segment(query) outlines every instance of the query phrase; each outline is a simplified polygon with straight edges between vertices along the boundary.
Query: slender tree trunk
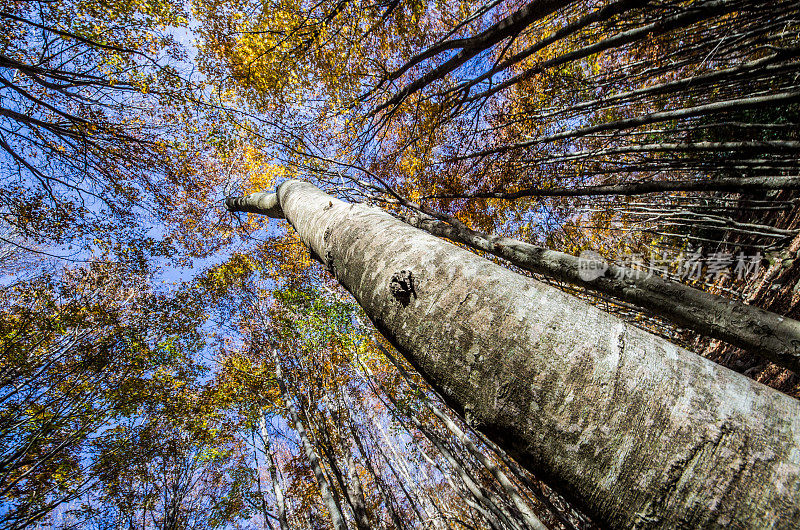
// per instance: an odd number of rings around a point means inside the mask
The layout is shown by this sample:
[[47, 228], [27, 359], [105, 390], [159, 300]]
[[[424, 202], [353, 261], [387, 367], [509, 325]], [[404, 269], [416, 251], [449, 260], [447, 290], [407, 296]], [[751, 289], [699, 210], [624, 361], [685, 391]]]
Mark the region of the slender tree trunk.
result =
[[[372, 422], [382, 437], [385, 445], [389, 450], [388, 455], [380, 444], [376, 446], [379, 451], [395, 474], [396, 479], [402, 483], [404, 479], [409, 488], [405, 495], [414, 506], [418, 507], [417, 514], [422, 522], [437, 520], [431, 510], [431, 504], [435, 507], [435, 503], [422, 492], [417, 480], [412, 474], [402, 456], [389, 436], [381, 424], [379, 419], [371, 417]], [[400, 475], [394, 470], [399, 470]]]
[[[348, 478], [347, 481], [342, 471], [334, 447], [330, 434], [323, 429], [318, 422], [314, 422], [306, 407], [303, 411], [305, 415], [320, 434], [318, 438], [318, 445], [321, 449], [327, 461], [332, 474], [338, 483], [347, 504], [353, 514], [356, 527], [360, 530], [370, 530], [371, 526], [366, 518], [366, 511], [362, 502], [361, 507], [359, 511], [359, 502]], [[345, 447], [342, 452], [346, 452]]]
[[355, 518], [358, 527], [369, 529], [373, 527], [370, 523], [366, 504], [366, 500], [364, 495], [363, 490], [355, 463], [349, 448], [345, 448], [345, 456], [347, 468], [348, 489], [352, 500]]
[[[479, 479], [460, 457], [450, 448], [446, 440], [423, 424], [414, 416], [403, 411], [403, 409], [390, 392], [374, 376], [367, 366], [363, 366], [369, 376], [391, 403], [394, 417], [407, 429], [411, 430], [409, 423], [425, 437], [449, 465], [453, 475], [458, 477], [459, 481], [466, 489], [467, 494], [475, 501], [475, 505], [482, 507], [481, 512], [494, 527], [514, 529], [525, 527], [525, 519], [517, 519], [516, 514], [512, 515], [508, 514], [501, 499], [491, 490], [482, 486]], [[449, 481], [448, 473], [440, 469]]]
[[418, 431], [422, 433], [445, 460], [475, 501], [486, 509], [483, 513], [488, 514], [489, 520], [497, 526], [514, 530], [523, 527], [504, 510], [502, 501], [490, 490], [481, 486], [475, 476], [462, 460], [455, 455], [448, 446], [446, 441], [433, 431], [425, 426], [415, 417], [401, 412], [402, 408], [389, 391], [376, 381], [392, 404], [399, 420], [406, 426], [406, 418]]
[[[452, 159], [459, 160], [482, 157], [494, 153], [505, 152], [570, 138], [583, 137], [592, 134], [614, 130], [625, 130], [648, 124], [701, 116], [708, 116], [725, 112], [772, 107], [778, 105], [794, 103], [800, 99], [800, 90], [790, 90], [786, 92], [777, 92], [768, 95], [710, 102], [702, 105], [665, 111], [648, 113], [637, 116], [595, 125], [586, 126], [559, 132], [551, 135], [515, 144], [489, 148]], [[502, 84], [495, 87], [486, 92], [497, 91]], [[480, 94], [472, 97], [484, 97]]]
[[268, 452], [267, 455], [269, 466], [269, 470], [273, 491], [276, 498], [276, 503], [279, 525], [282, 530], [289, 530], [285, 500], [285, 499], [278, 475], [277, 470], [272, 452]]
[[[413, 227], [378, 209], [344, 203], [303, 182], [291, 179], [278, 187], [277, 204], [302, 240], [359, 302], [375, 325], [457, 412], [525, 466], [539, 474], [602, 525], [659, 528], [724, 526], [789, 528], [800, 516], [800, 402], [622, 321], [556, 289], [517, 274]], [[263, 193], [225, 202], [233, 211], [265, 197]]]
[[292, 423], [300, 438], [302, 446], [317, 481], [322, 498], [328, 510], [334, 529], [343, 530], [347, 529], [341, 510], [335, 501], [331, 492], [331, 487], [322, 467], [318, 456], [308, 437], [306, 430], [301, 420], [292, 396], [288, 391], [287, 385], [283, 375], [279, 356], [277, 351], [272, 351], [275, 363], [276, 378], [284, 401], [290, 416]]
[[393, 523], [398, 530], [402, 530], [407, 527], [403, 522], [397, 512], [396, 507], [397, 503], [390, 489], [385, 484], [383, 478], [379, 475], [370, 461], [370, 457], [363, 443], [357, 430], [351, 421], [347, 421], [347, 426], [353, 438], [353, 440], [361, 455], [366, 468], [372, 477], [376, 488], [379, 490]]
[[348, 494], [351, 498], [354, 515], [357, 526], [370, 530], [373, 526], [370, 520], [363, 488], [355, 463], [353, 455], [353, 448], [348, 442], [342, 431], [343, 423], [350, 425], [349, 409], [340, 402], [338, 391], [332, 395], [328, 392], [330, 406], [336, 408], [332, 411], [337, 427], [337, 441], [344, 457], [346, 469]]
[[270, 514], [268, 509], [266, 499], [262, 487], [259, 466], [258, 455], [258, 451], [254, 450], [254, 460], [257, 484], [257, 489], [263, 520], [263, 527], [270, 530], [274, 530], [270, 518]]
[[269, 435], [266, 428], [266, 417], [262, 415], [260, 426], [262, 442], [264, 446], [264, 454], [266, 458], [271, 484], [276, 501], [276, 507], [278, 518], [279, 526], [281, 530], [289, 530], [285, 498], [278, 474], [277, 469], [270, 442]]
[[[463, 481], [460, 481], [461, 487], [453, 480], [454, 474], [444, 469], [435, 461], [423, 451], [421, 454], [426, 461], [443, 476], [452, 489], [464, 502], [468, 507], [473, 510], [469, 513], [472, 518], [474, 523], [483, 525], [488, 524], [492, 530], [506, 530], [507, 528], [487, 509], [477, 502]], [[476, 519], [476, 515], [480, 515], [483, 519]]]
[[402, 492], [404, 496], [408, 501], [411, 508], [421, 523], [432, 518], [420, 498], [417, 486], [411, 477], [405, 476], [397, 468], [396, 462], [391, 453], [387, 454], [383, 447], [380, 443], [375, 443], [375, 449], [378, 455], [384, 460], [395, 480], [397, 485]]

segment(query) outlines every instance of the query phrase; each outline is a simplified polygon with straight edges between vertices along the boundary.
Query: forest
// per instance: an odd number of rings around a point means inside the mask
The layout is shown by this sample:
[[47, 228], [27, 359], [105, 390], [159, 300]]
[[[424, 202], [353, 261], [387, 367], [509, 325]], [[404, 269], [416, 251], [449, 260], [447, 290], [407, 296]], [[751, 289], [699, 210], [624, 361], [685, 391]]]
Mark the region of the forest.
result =
[[800, 3], [788, 0], [141, 0], [0, 0], [0, 246], [0, 529], [331, 529], [578, 530], [602, 528], [798, 528], [800, 508]]

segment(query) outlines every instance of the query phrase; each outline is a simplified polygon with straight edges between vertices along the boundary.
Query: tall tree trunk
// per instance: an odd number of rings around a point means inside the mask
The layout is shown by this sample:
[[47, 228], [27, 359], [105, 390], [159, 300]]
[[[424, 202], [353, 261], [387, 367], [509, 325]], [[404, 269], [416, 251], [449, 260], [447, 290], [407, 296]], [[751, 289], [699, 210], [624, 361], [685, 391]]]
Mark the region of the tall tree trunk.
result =
[[370, 520], [363, 488], [355, 463], [353, 455], [353, 447], [348, 443], [343, 431], [344, 423], [351, 424], [350, 413], [349, 409], [343, 405], [340, 399], [340, 393], [336, 392], [332, 395], [328, 393], [330, 403], [337, 427], [337, 440], [344, 456], [347, 476], [347, 490], [351, 499], [355, 518], [357, 526], [368, 530], [373, 527]]
[[353, 507], [356, 521], [359, 528], [364, 528], [369, 529], [373, 527], [370, 524], [366, 505], [366, 501], [358, 473], [355, 467], [355, 463], [349, 448], [346, 448], [345, 456], [347, 468], [348, 487], [353, 503]]
[[271, 451], [267, 453], [271, 482], [276, 500], [277, 510], [279, 523], [281, 530], [289, 530], [285, 500], [285, 499], [277, 472], [277, 468]]
[[257, 490], [260, 503], [261, 512], [263, 519], [263, 527], [271, 530], [275, 530], [270, 519], [271, 515], [267, 507], [266, 499], [263, 490], [261, 481], [258, 457], [258, 451], [254, 449], [254, 460], [257, 484]]
[[[629, 182], [618, 184], [602, 184], [579, 187], [529, 188], [511, 192], [481, 192], [458, 194], [439, 194], [431, 196], [438, 198], [493, 198], [507, 200], [515, 200], [528, 197], [572, 197], [617, 195], [630, 196], [680, 191], [719, 192], [734, 192], [779, 190], [790, 189], [800, 189], [800, 177], [792, 176], [770, 176], [766, 177], [727, 177], [702, 180], [668, 180]], [[633, 146], [625, 149], [640, 149], [644, 146]]]
[[552, 515], [560, 521], [565, 528], [573, 528], [573, 525], [550, 500], [542, 491], [540, 483], [535, 483], [529, 479], [513, 460], [509, 459], [505, 453], [482, 433], [471, 429], [472, 434], [477, 437], [486, 445], [517, 479], [522, 486], [519, 490], [501, 468], [476, 447], [470, 438], [450, 418], [447, 414], [439, 409], [431, 400], [426, 397], [425, 392], [413, 379], [409, 373], [393, 353], [378, 343], [377, 345], [380, 350], [398, 370], [410, 387], [422, 395], [426, 404], [434, 414], [444, 422], [447, 427], [488, 470], [501, 485], [512, 500], [520, 513], [531, 528], [546, 528], [519, 493], [525, 493], [525, 498], [530, 499], [532, 495], [536, 502], [543, 505]]
[[276, 377], [282, 397], [285, 403], [291, 419], [292, 424], [299, 436], [303, 450], [308, 460], [318, 484], [323, 501], [328, 509], [333, 526], [335, 530], [347, 530], [342, 513], [331, 492], [331, 487], [322, 467], [318, 456], [310, 440], [300, 417], [292, 396], [289, 392], [283, 374], [279, 356], [277, 351], [273, 351], [275, 366]]
[[[472, 518], [473, 522], [482, 526], [488, 525], [491, 530], [507, 530], [497, 518], [487, 509], [477, 502], [463, 481], [456, 483], [453, 479], [456, 475], [443, 468], [439, 463], [435, 461], [422, 450], [421, 456], [430, 464], [431, 468], [437, 470], [445, 479], [452, 489], [464, 502], [471, 510], [469, 514]], [[475, 519], [478, 515], [483, 519]]]
[[[407, 498], [415, 509], [420, 520], [425, 526], [428, 521], [435, 521], [436, 517], [432, 510], [436, 509], [435, 503], [420, 487], [417, 479], [412, 474], [400, 452], [381, 424], [380, 419], [373, 416], [369, 418], [383, 439], [384, 444], [376, 444], [376, 448], [383, 457], [401, 485], [403, 481], [409, 486], [409, 490], [403, 490]], [[384, 446], [389, 449], [388, 453], [384, 450]]]
[[[356, 527], [360, 530], [370, 530], [371, 526], [366, 518], [366, 510], [362, 502], [359, 510], [359, 499], [357, 499], [350, 480], [345, 477], [343, 473], [334, 448], [334, 442], [330, 433], [326, 430], [325, 425], [320, 425], [312, 416], [308, 408], [303, 407], [302, 412], [319, 435], [317, 438], [317, 443], [328, 463], [331, 473], [338, 483], [348, 507], [353, 514]], [[346, 453], [347, 449], [343, 447], [343, 452]], [[321, 420], [325, 423], [325, 417]]]
[[[556, 289], [517, 274], [404, 223], [379, 209], [344, 203], [303, 182], [291, 179], [278, 187], [276, 205], [312, 251], [356, 298], [375, 325], [459, 414], [524, 465], [540, 475], [599, 522], [608, 526], [661, 528], [734, 525], [788, 528], [800, 517], [800, 402], [622, 321]], [[225, 201], [231, 211], [256, 203], [264, 194]]]
[[472, 471], [466, 466], [464, 461], [457, 457], [448, 446], [447, 442], [432, 430], [423, 425], [415, 416], [401, 412], [402, 408], [391, 393], [376, 379], [376, 382], [394, 407], [395, 417], [410, 431], [410, 426], [407, 425], [406, 419], [424, 436], [445, 460], [476, 503], [484, 508], [482, 512], [495, 526], [515, 530], [524, 526], [524, 521], [515, 521], [503, 508], [503, 502], [490, 490], [481, 486]]
[[[605, 293], [655, 313], [663, 318], [708, 336], [733, 344], [800, 374], [800, 321], [701, 290], [639, 270], [608, 264], [601, 260], [587, 259], [533, 245], [515, 239], [474, 231], [463, 225], [451, 224], [424, 214], [403, 216], [406, 222], [413, 226], [505, 259], [521, 268], [597, 292]], [[589, 264], [595, 269], [584, 269]]]
[[281, 530], [289, 530], [285, 498], [278, 474], [269, 435], [266, 426], [267, 421], [266, 416], [262, 415], [259, 426], [262, 443], [264, 447], [264, 453], [268, 468], [271, 484], [276, 501], [276, 507], [279, 526]]
[[[512, 515], [506, 512], [504, 502], [490, 489], [482, 486], [479, 479], [460, 457], [450, 448], [448, 442], [434, 431], [421, 423], [419, 419], [405, 411], [388, 389], [378, 380], [367, 366], [363, 366], [371, 380], [370, 384], [375, 384], [391, 403], [391, 408], [384, 402], [397, 420], [411, 433], [411, 425], [426, 438], [447, 463], [452, 472], [453, 476], [457, 477], [466, 490], [467, 497], [461, 496], [466, 501], [474, 500], [468, 504], [474, 508], [481, 507], [480, 512], [494, 527], [515, 530], [519, 528], [527, 528], [526, 521], [517, 514]], [[439, 468], [445, 477], [449, 479], [449, 473]]]

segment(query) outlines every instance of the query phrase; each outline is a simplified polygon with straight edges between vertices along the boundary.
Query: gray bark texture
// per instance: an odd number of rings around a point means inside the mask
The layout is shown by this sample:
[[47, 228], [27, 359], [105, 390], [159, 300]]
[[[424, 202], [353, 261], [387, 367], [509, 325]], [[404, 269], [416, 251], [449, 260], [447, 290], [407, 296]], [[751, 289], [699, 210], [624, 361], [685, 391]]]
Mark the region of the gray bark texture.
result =
[[509, 238], [474, 231], [464, 226], [455, 226], [425, 215], [403, 216], [404, 221], [413, 226], [505, 259], [521, 268], [594, 291], [605, 293], [653, 312], [663, 318], [708, 336], [719, 339], [747, 350], [754, 354], [800, 374], [800, 321], [666, 279], [629, 268], [598, 262], [606, 268], [602, 273], [588, 277], [581, 274], [581, 258]]
[[358, 301], [375, 325], [460, 415], [525, 466], [535, 472], [602, 525], [623, 528], [669, 528], [722, 527], [791, 528], [800, 518], [800, 402], [622, 321], [556, 289], [520, 275], [408, 225], [379, 209], [339, 201], [307, 183], [290, 179], [277, 189], [277, 205], [302, 239]]

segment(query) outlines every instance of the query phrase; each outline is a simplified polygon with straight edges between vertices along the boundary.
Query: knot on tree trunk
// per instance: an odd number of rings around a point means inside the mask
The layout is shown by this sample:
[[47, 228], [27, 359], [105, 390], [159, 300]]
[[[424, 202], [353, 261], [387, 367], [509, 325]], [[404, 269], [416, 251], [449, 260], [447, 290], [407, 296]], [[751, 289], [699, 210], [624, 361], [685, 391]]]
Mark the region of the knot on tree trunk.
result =
[[416, 298], [413, 276], [412, 272], [407, 270], [402, 270], [392, 275], [389, 286], [392, 296], [400, 302], [403, 307], [408, 306], [411, 300], [412, 295]]

